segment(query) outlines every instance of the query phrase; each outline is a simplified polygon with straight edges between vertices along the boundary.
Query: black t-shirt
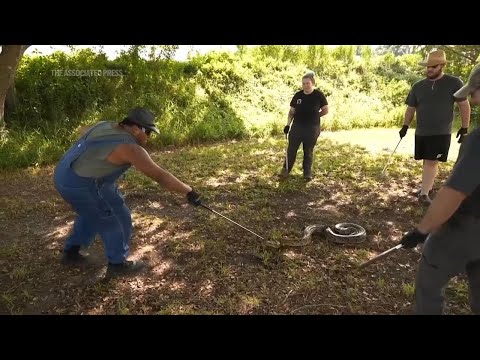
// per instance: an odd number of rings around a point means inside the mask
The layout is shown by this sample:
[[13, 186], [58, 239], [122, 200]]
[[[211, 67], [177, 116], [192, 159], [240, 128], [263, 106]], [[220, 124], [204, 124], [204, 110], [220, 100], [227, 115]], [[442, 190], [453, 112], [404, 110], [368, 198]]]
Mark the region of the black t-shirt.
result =
[[463, 82], [457, 77], [445, 74], [439, 79], [435, 81], [427, 79], [421, 80], [414, 84], [406, 100], [406, 104], [416, 108], [417, 125], [415, 132], [416, 135], [425, 136], [451, 134], [452, 130], [452, 123], [454, 119], [454, 106], [455, 102], [463, 101], [461, 99], [457, 99], [452, 95], [463, 86]]
[[462, 203], [456, 213], [461, 214], [466, 214], [480, 217], [480, 128], [477, 128], [465, 137], [460, 148], [458, 157], [452, 172], [447, 180], [444, 184], [458, 191], [469, 194]]
[[302, 90], [296, 93], [293, 97], [290, 103], [291, 107], [295, 108], [294, 123], [305, 125], [320, 125], [320, 111], [322, 107], [328, 105], [327, 99], [323, 93], [317, 89], [314, 89], [313, 92], [307, 95]]

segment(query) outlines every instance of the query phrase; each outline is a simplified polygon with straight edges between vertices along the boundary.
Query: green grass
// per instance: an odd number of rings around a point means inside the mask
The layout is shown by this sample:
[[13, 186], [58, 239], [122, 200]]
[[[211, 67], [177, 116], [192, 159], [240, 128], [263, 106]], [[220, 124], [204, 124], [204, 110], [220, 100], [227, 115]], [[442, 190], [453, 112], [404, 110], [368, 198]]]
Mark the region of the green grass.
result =
[[4, 169], [25, 168], [31, 166], [40, 166], [54, 163], [60, 159], [64, 152], [70, 145], [70, 142], [74, 139], [71, 136], [58, 132], [47, 135], [39, 131], [25, 130], [11, 130], [4, 138], [0, 140], [0, 169]]
[[[315, 150], [314, 179], [308, 183], [303, 180], [301, 165], [303, 154], [300, 149], [291, 177], [281, 182], [275, 175], [280, 171], [286, 144], [282, 136], [238, 141], [227, 141], [206, 146], [188, 146], [152, 153], [154, 160], [181, 180], [197, 189], [207, 205], [268, 239], [295, 238], [302, 236], [304, 226], [318, 223], [330, 225], [343, 221], [359, 223], [367, 229], [367, 242], [353, 246], [334, 244], [321, 237], [303, 248], [277, 250], [265, 247], [260, 239], [204, 209], [190, 207], [182, 195], [168, 192], [132, 168], [120, 184], [133, 215], [135, 225], [131, 248], [133, 255], [144, 254], [153, 268], [130, 280], [90, 285], [82, 282], [94, 278], [98, 267], [84, 274], [61, 268], [52, 250], [53, 238], [50, 234], [73, 218], [71, 210], [58, 199], [52, 189], [50, 169], [20, 170], [3, 175], [0, 179], [6, 186], [2, 195], [0, 224], [5, 234], [21, 229], [36, 229], [22, 236], [22, 249], [17, 247], [12, 237], [0, 246], [0, 269], [5, 270], [0, 282], [0, 311], [20, 312], [30, 300], [36, 308], [52, 287], [60, 287], [66, 295], [48, 310], [61, 309], [66, 313], [153, 314], [289, 314], [304, 306], [313, 305], [301, 311], [322, 314], [354, 313], [359, 314], [389, 314], [406, 312], [413, 297], [415, 276], [418, 254], [412, 251], [397, 252], [359, 272], [355, 271], [355, 266], [396, 244], [402, 233], [415, 225], [425, 211], [410, 194], [421, 181], [421, 164], [414, 161], [407, 148], [396, 156], [385, 177], [380, 173], [391, 151], [382, 142], [392, 144], [398, 135], [395, 129], [361, 131], [322, 133]], [[469, 313], [464, 283], [450, 286], [449, 298], [453, 313]], [[453, 165], [453, 159], [442, 165], [437, 185], [443, 181]], [[32, 206], [30, 212], [23, 212], [34, 194], [36, 203], [47, 200], [43, 206]], [[76, 277], [75, 286], [64, 286]], [[56, 273], [55, 281], [45, 267]], [[397, 264], [411, 264], [408, 269]], [[12, 189], [25, 188], [21, 193]]]
[[414, 284], [403, 284], [402, 289], [403, 292], [407, 297], [411, 298], [413, 297], [415, 292], [415, 288]]

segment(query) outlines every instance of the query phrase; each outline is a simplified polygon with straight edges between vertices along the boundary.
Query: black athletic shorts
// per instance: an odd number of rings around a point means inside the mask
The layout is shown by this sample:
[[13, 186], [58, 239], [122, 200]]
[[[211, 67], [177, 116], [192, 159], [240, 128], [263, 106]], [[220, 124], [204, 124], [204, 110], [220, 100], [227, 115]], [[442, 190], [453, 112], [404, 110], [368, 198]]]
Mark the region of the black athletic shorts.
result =
[[451, 135], [449, 134], [447, 135], [415, 136], [415, 160], [437, 160], [441, 162], [446, 162], [447, 160], [449, 150], [451, 141]]

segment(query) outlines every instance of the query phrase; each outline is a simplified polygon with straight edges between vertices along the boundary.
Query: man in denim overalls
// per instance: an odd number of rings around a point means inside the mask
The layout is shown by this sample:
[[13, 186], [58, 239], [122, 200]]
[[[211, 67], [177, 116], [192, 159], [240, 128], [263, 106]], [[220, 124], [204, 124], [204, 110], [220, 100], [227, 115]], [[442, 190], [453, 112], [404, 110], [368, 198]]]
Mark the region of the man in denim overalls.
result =
[[[423, 248], [415, 285], [415, 314], [442, 314], [444, 303], [444, 289], [450, 279], [461, 273], [466, 272], [468, 278], [471, 308], [475, 314], [480, 314], [480, 127], [469, 134], [462, 143], [456, 163], [449, 177], [432, 202], [426, 214], [416, 228], [408, 233], [402, 238], [401, 243], [406, 248], [412, 248], [425, 241]], [[464, 100], [471, 96], [470, 101], [472, 105], [480, 105], [480, 63], [471, 72], [468, 83], [453, 95], [458, 99]]]
[[145, 266], [141, 261], [128, 261], [129, 241], [132, 231], [132, 223], [131, 214], [114, 182], [132, 166], [157, 182], [169, 191], [185, 194], [189, 202], [195, 206], [201, 205], [200, 196], [189, 186], [183, 183], [170, 173], [156, 164], [141, 145], [145, 145], [152, 131], [158, 133], [154, 120], [154, 116], [148, 109], [136, 108], [130, 111], [125, 119], [119, 123], [103, 121], [90, 128], [65, 154], [55, 169], [54, 178], [55, 187], [64, 200], [72, 206], [77, 215], [75, 219], [72, 232], [65, 241], [63, 262], [69, 264], [85, 261], [85, 255], [80, 253], [80, 248], [89, 246], [97, 234], [101, 236], [108, 261], [108, 273], [114, 275], [135, 273]]

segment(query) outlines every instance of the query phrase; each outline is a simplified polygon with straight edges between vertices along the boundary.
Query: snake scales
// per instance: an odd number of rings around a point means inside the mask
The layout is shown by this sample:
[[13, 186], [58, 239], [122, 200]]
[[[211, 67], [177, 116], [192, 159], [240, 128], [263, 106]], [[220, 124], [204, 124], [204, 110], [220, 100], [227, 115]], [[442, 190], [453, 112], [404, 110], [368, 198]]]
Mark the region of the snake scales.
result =
[[285, 247], [300, 247], [308, 245], [312, 242], [312, 236], [315, 234], [325, 234], [327, 239], [336, 243], [349, 244], [356, 244], [365, 241], [366, 237], [366, 231], [362, 226], [352, 223], [339, 223], [334, 226], [333, 229], [327, 225], [317, 224], [307, 226], [304, 230], [304, 235], [302, 238], [290, 239], [268, 240], [265, 245], [276, 248]]

